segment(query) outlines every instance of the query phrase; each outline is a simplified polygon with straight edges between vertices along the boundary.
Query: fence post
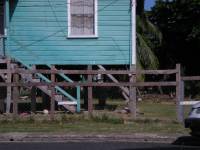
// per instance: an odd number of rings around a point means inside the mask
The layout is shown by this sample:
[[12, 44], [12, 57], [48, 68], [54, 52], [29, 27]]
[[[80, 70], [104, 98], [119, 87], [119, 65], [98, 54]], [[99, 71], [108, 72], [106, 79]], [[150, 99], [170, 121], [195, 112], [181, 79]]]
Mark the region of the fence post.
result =
[[176, 64], [176, 71], [177, 69], [176, 78], [176, 107], [177, 115], [177, 119], [179, 122], [183, 122], [183, 110], [181, 105], [180, 104], [182, 95], [181, 80], [181, 66], [180, 64]]
[[[35, 113], [36, 109], [36, 87], [34, 86], [32, 86], [31, 91], [31, 112], [34, 113]], [[36, 69], [35, 65], [33, 65], [32, 68], [34, 71]], [[33, 75], [32, 76], [33, 78]]]
[[77, 100], [77, 112], [80, 113], [81, 109], [81, 107], [80, 104], [81, 106], [80, 101], [80, 97], [81, 99], [80, 93], [80, 89], [81, 91], [80, 86], [77, 86], [76, 92]]
[[[92, 115], [93, 109], [93, 92], [92, 94], [93, 91], [92, 86], [88, 86], [88, 111], [90, 115]], [[88, 74], [88, 83], [92, 83], [92, 75], [90, 74]], [[92, 65], [88, 65], [88, 70], [92, 70]]]
[[[14, 117], [17, 117], [18, 113], [18, 108], [19, 94], [19, 87], [18, 86], [14, 86], [13, 89], [13, 113]], [[19, 81], [19, 75], [18, 74], [14, 74], [13, 77], [13, 81], [14, 83], [18, 83]]]
[[[50, 115], [52, 121], [54, 119], [55, 107], [55, 85], [53, 84], [51, 87], [51, 104], [50, 109], [51, 107], [50, 111]], [[53, 73], [51, 73], [51, 82], [53, 83], [55, 83], [55, 74]], [[52, 65], [51, 70], [54, 70], [55, 68], [56, 67]]]
[[[181, 88], [180, 86], [181, 90], [181, 96], [180, 101], [183, 102], [184, 101], [185, 93], [184, 89], [185, 87], [184, 81], [181, 79]], [[185, 117], [184, 116], [184, 106], [182, 105], [180, 105], [180, 109], [181, 119], [183, 123]]]
[[32, 86], [31, 91], [31, 112], [34, 113], [36, 112], [36, 87], [34, 86]]
[[[11, 101], [12, 94], [11, 96], [12, 93], [10, 84], [9, 86], [8, 84], [7, 88], [7, 92], [6, 105], [6, 113], [10, 113]], [[9, 57], [7, 60], [7, 70], [8, 70], [6, 83], [11, 83], [12, 74], [11, 73], [11, 61]]]
[[[136, 119], [137, 115], [137, 111], [136, 108], [137, 110], [136, 101], [136, 87], [132, 86], [130, 86], [129, 89], [129, 104], [128, 102], [130, 112], [132, 117], [132, 118]], [[129, 79], [130, 83], [134, 84], [132, 83], [136, 83], [136, 75], [131, 74], [130, 77], [130, 81]], [[131, 65], [130, 67], [130, 71], [135, 71], [136, 69], [135, 65]]]

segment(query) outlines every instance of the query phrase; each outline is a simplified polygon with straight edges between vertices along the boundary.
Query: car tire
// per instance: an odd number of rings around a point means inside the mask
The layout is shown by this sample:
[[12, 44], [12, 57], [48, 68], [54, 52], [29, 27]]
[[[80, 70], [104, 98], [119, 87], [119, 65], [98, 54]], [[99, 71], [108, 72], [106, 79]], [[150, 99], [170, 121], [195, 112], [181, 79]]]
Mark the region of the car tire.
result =
[[195, 137], [200, 137], [200, 130], [199, 130], [195, 128], [189, 128], [191, 129], [191, 133], [190, 134]]

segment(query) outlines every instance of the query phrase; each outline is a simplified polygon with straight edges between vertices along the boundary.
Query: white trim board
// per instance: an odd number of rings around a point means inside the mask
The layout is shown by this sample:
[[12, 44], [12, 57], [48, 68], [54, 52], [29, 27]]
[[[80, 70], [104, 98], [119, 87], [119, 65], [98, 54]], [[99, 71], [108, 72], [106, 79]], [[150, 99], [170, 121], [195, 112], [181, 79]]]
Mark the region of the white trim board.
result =
[[67, 0], [67, 11], [68, 15], [67, 13], [68, 19], [67, 17], [68, 25], [68, 38], [98, 38], [98, 0], [94, 0], [95, 4], [95, 5], [94, 9], [95, 7], [94, 13], [95, 11], [94, 19], [95, 23], [95, 27], [94, 32], [96, 32], [92, 35], [72, 35], [71, 32], [71, 9], [70, 4], [72, 0]]

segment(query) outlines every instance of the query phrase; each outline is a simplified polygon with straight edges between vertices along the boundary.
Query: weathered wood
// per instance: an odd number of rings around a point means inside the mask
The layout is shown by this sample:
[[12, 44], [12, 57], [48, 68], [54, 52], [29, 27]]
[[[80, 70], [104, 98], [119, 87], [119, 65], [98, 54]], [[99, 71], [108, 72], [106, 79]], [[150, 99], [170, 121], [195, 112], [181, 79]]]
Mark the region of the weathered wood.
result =
[[[51, 107], [50, 111], [50, 115], [52, 120], [54, 119], [55, 107], [55, 86], [51, 86], [51, 104], [50, 109]], [[56, 78], [55, 80], [55, 74], [51, 74], [51, 82], [55, 82]], [[55, 70], [55, 66], [52, 65], [51, 70]]]
[[186, 81], [199, 81], [200, 80], [200, 76], [183, 76], [182, 78], [181, 76], [181, 80]]
[[164, 75], [176, 74], [177, 72], [177, 70], [176, 69], [172, 69], [170, 70], [137, 70], [136, 73], [139, 74], [147, 74], [154, 75], [158, 75], [161, 74], [159, 75], [166, 74]]
[[179, 122], [183, 122], [182, 110], [181, 108], [182, 106], [180, 105], [181, 99], [181, 68], [180, 64], [177, 64], [176, 67], [177, 72], [176, 75], [176, 83], [177, 81], [176, 90], [176, 103], [177, 115], [177, 119]]
[[[35, 86], [32, 86], [31, 91], [31, 112], [34, 113], [36, 112], [36, 92], [37, 90]], [[36, 66], [34, 64], [32, 67], [32, 70], [36, 70]], [[33, 79], [33, 74], [31, 75], [32, 77]]]
[[36, 112], [36, 88], [34, 85], [31, 89], [31, 112], [34, 113]]
[[[6, 113], [10, 113], [11, 103], [11, 96], [12, 98], [11, 94], [12, 95], [11, 91], [12, 93], [11, 86], [12, 85], [4, 85], [7, 86], [7, 92], [6, 107]], [[11, 73], [11, 60], [9, 59], [7, 59], [7, 77], [6, 84], [11, 83], [12, 74]]]
[[[16, 117], [18, 114], [18, 108], [19, 94], [19, 87], [13, 87], [13, 115]], [[13, 76], [13, 81], [15, 82], [19, 82], [19, 76], [20, 75], [16, 74], [14, 75]]]
[[[8, 87], [0, 87], [0, 113], [4, 113], [5, 112], [4, 101], [6, 97], [6, 88]], [[4, 79], [0, 78], [0, 82], [4, 82]]]
[[[5, 110], [4, 105], [4, 100], [6, 96], [6, 87], [0, 87], [0, 113], [4, 113]], [[1, 79], [0, 78], [0, 80], [1, 80]]]
[[184, 108], [182, 104], [181, 106], [181, 104], [184, 100], [185, 93], [184, 90], [185, 84], [184, 86], [184, 81], [181, 80], [181, 81], [180, 85], [181, 83], [180, 88], [180, 95], [181, 93], [180, 97], [180, 107], [179, 105], [180, 109], [181, 120], [184, 121]]
[[[91, 85], [89, 85], [88, 88], [88, 111], [90, 115], [92, 114], [93, 110], [93, 90]], [[87, 79], [89, 83], [92, 83], [92, 75], [88, 74], [88, 79]], [[88, 70], [92, 70], [92, 65], [88, 65]]]
[[[100, 70], [89, 70], [91, 71], [87, 70], [47, 70], [41, 69], [33, 70], [15, 69], [17, 70], [12, 70], [11, 73], [17, 73], [28, 74], [33, 73], [31, 74], [35, 73], [52, 74], [80, 74], [86, 75], [89, 74], [93, 75], [100, 74], [117, 74], [121, 75], [132, 74], [136, 74], [136, 72], [133, 72], [125, 70], [108, 70], [104, 71]], [[9, 71], [5, 69], [1, 69], [3, 70], [0, 70], [0, 74], [6, 73]]]
[[176, 86], [176, 82], [141, 82], [135, 83], [125, 82], [115, 83], [105, 82], [103, 83], [89, 82], [82, 83], [76, 82], [71, 83], [67, 82], [56, 82], [48, 83], [42, 82], [40, 83], [0, 83], [0, 86], [31, 86], [60, 86], [69, 87], [84, 86], [88, 86], [105, 87], [111, 87], [126, 86], [143, 87], [149, 87], [166, 86]]
[[[129, 103], [129, 108], [131, 115], [132, 118], [136, 119], [136, 115], [137, 117], [136, 112], [136, 107], [137, 109], [136, 104], [136, 87], [130, 86], [129, 89], [129, 101], [128, 105]], [[136, 83], [136, 76], [132, 75], [130, 77], [130, 83]], [[135, 68], [136, 70], [135, 65], [131, 65], [130, 68], [131, 71], [135, 70]]]
[[[33, 73], [31, 74], [35, 73], [52, 74], [52, 73], [55, 74], [63, 73], [66, 74], [81, 74], [85, 75], [89, 74], [93, 75], [100, 74], [107, 74], [120, 75], [137, 74], [157, 74], [155, 75], [164, 74], [168, 75], [171, 74], [176, 74], [177, 72], [177, 70], [139, 70], [135, 71], [123, 70], [103, 70], [103, 69], [101, 66], [102, 70], [46, 70], [42, 69], [32, 70], [16, 69], [11, 71], [12, 74], [17, 73], [28, 74]], [[1, 69], [3, 70], [0, 70], [0, 74], [3, 74], [8, 72], [10, 70], [5, 69]], [[102, 65], [97, 65], [100, 66]]]

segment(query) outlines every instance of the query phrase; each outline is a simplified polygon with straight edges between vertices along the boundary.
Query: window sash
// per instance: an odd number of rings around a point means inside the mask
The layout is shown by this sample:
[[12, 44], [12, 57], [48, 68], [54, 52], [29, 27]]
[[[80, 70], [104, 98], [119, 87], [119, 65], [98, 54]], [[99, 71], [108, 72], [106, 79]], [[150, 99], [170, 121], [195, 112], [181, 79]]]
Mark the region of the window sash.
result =
[[97, 37], [97, 0], [68, 0], [68, 37]]

